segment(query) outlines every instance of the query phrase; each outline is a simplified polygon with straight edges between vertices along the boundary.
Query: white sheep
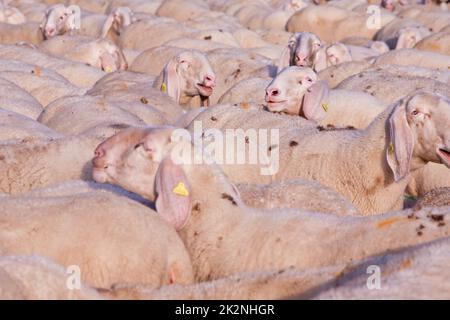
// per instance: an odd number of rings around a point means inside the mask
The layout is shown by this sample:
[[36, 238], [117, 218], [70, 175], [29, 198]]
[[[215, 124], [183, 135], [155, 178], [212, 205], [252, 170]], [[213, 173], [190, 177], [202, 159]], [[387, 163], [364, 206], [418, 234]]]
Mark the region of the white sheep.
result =
[[[146, 182], [154, 180], [153, 196], [156, 201], [157, 212], [173, 226], [177, 229], [191, 256], [196, 279], [201, 281], [220, 278], [239, 272], [266, 271], [294, 266], [299, 268], [322, 267], [349, 262], [405, 246], [423, 243], [444, 237], [448, 232], [448, 225], [440, 226], [424, 211], [414, 214], [418, 219], [408, 218], [410, 212], [400, 212], [363, 218], [339, 217], [317, 213], [294, 211], [259, 212], [244, 205], [232, 185], [228, 182], [223, 173], [216, 165], [196, 165], [187, 161], [177, 165], [171, 157], [172, 148], [192, 147], [191, 141], [182, 139], [170, 139], [174, 128], [152, 129], [134, 152], [151, 159], [152, 165], [147, 167], [145, 174], [136, 168], [130, 170], [127, 174], [141, 177], [139, 182], [135, 179], [135, 184], [144, 183], [144, 174]], [[101, 152], [95, 159], [94, 178], [100, 178], [98, 182], [107, 182], [122, 183], [117, 171], [124, 168], [113, 159], [124, 155], [119, 154], [105, 156], [104, 149], [100, 147]], [[428, 229], [419, 236], [416, 230], [421, 223]], [[448, 215], [443, 211], [442, 220], [445, 224], [448, 219]], [[344, 242], [349, 250], [341, 251]], [[339, 232], [329, 232], [339, 228]], [[263, 242], [254, 240], [264, 238]], [[236, 243], [241, 244], [237, 250]], [[351, 249], [347, 245], [352, 242]]]
[[[185, 51], [170, 59], [159, 76], [154, 83], [154, 88], [161, 91], [169, 96], [176, 101], [180, 105], [193, 108], [203, 106], [205, 107], [209, 105], [209, 97], [213, 94], [216, 83], [216, 75], [208, 59], [205, 55], [197, 51], [192, 50]], [[190, 101], [197, 97], [200, 98], [200, 103]]]
[[111, 42], [105, 39], [93, 39], [86, 37], [64, 36], [56, 36], [42, 43], [39, 48], [46, 53], [66, 59], [87, 64], [88, 65], [99, 68], [108, 73], [120, 70], [125, 70], [128, 68], [128, 64], [124, 55], [121, 49]]
[[17, 113], [28, 117], [32, 119], [37, 119], [43, 110], [42, 105], [32, 96], [29, 93], [13, 83], [4, 79], [0, 79], [0, 104], [3, 109]]
[[[125, 110], [127, 104], [133, 105], [140, 104], [154, 108], [162, 114], [165, 119], [171, 123], [175, 122], [183, 113], [183, 109], [171, 98], [165, 93], [158, 89], [153, 88], [154, 78], [145, 74], [126, 72], [116, 72], [109, 74], [96, 83], [92, 89], [86, 93], [91, 96], [101, 96], [113, 103], [118, 103], [123, 105]], [[133, 106], [130, 110], [137, 110]]]
[[158, 126], [167, 124], [167, 121], [161, 113], [154, 108], [139, 101], [124, 104], [120, 103], [115, 103], [100, 96], [93, 97], [88, 95], [84, 96], [64, 97], [57, 100], [48, 105], [38, 119], [39, 122], [60, 133], [66, 135], [75, 135], [82, 134], [98, 126], [117, 125], [135, 126], [150, 125]]
[[[34, 49], [8, 45], [0, 45], [0, 59], [11, 60], [16, 60], [21, 62], [35, 65], [44, 68], [50, 69], [61, 75], [73, 84], [83, 88], [90, 88], [98, 80], [106, 74], [97, 68], [91, 67], [81, 63], [66, 60], [50, 56]], [[83, 77], [78, 76], [83, 73]]]
[[425, 68], [421, 68], [409, 66], [386, 65], [382, 65], [375, 68], [370, 68], [343, 81], [335, 88], [342, 89], [362, 91], [372, 95], [381, 101], [388, 103], [392, 103], [419, 89], [424, 89], [450, 97], [450, 91], [447, 82], [449, 78], [449, 73], [436, 71]]
[[436, 52], [442, 54], [446, 55], [450, 55], [450, 31], [445, 32], [441, 32], [435, 33], [423, 39], [416, 44], [415, 47], [417, 49]]
[[[21, 197], [1, 198], [0, 203], [0, 223], [2, 227], [0, 233], [0, 245], [6, 255], [20, 255], [35, 254], [47, 257], [66, 267], [75, 266], [79, 269], [82, 282], [93, 287], [102, 288], [109, 288], [116, 283], [145, 284], [155, 286], [173, 283], [191, 283], [193, 279], [190, 258], [176, 232], [150, 209], [125, 197], [105, 192], [100, 193], [90, 192], [58, 197], [29, 198], [25, 196]], [[83, 245], [82, 240], [88, 244]]]
[[56, 132], [32, 119], [20, 114], [2, 109], [0, 107], [0, 141], [9, 140], [14, 140], [19, 142], [23, 139], [41, 138], [52, 139], [60, 138], [62, 136]]
[[52, 261], [43, 257], [22, 255], [20, 256], [4, 256], [0, 257], [0, 299], [29, 300], [72, 300], [76, 299], [85, 300], [103, 300], [102, 296], [95, 290], [80, 283], [80, 288], [72, 291], [68, 285], [70, 279], [66, 269]]
[[[450, 275], [449, 268], [450, 240], [446, 238], [425, 245], [412, 247], [397, 252], [384, 255], [380, 257], [362, 262], [359, 266], [322, 287], [312, 290], [307, 294], [297, 296], [297, 298], [304, 299], [312, 298], [317, 299], [411, 299], [448, 299], [450, 295], [447, 280]], [[381, 271], [380, 286], [376, 287], [376, 282], [368, 282], [368, 271], [376, 272], [375, 266]], [[439, 219], [449, 210], [444, 208], [440, 210], [428, 210], [431, 216]], [[418, 229], [420, 233], [427, 233], [426, 225], [421, 225]], [[374, 285], [375, 290], [368, 290], [368, 283]]]
[[384, 111], [387, 106], [372, 96], [363, 92], [344, 90], [333, 90], [329, 91], [328, 85], [322, 81], [318, 81], [317, 76], [312, 69], [292, 66], [283, 70], [266, 88], [266, 99], [268, 110], [272, 112], [283, 112], [292, 115], [301, 116], [318, 123], [323, 126], [332, 125], [336, 127], [342, 127], [365, 128], [372, 122], [377, 115]]
[[418, 210], [428, 207], [449, 207], [450, 205], [450, 187], [445, 187], [447, 188], [441, 188], [435, 189], [421, 197], [418, 201], [414, 208]]

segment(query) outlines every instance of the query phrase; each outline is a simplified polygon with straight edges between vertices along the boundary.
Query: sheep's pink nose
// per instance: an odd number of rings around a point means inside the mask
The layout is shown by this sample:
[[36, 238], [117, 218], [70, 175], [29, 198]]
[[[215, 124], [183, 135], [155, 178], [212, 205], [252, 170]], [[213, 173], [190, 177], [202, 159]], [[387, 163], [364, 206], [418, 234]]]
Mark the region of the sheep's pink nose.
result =
[[46, 29], [46, 34], [51, 35], [54, 33], [55, 29], [51, 27], [50, 27]]
[[92, 161], [94, 167], [100, 168], [105, 166], [104, 162], [104, 157], [106, 153], [104, 149], [102, 147], [98, 147], [95, 151], [94, 153], [94, 157]]
[[212, 87], [216, 86], [215, 85], [215, 76], [210, 74], [206, 74], [208, 75], [205, 75], [203, 80], [204, 84], [204, 85]]
[[306, 63], [306, 61], [308, 57], [308, 55], [304, 53], [301, 53], [297, 52], [296, 55], [296, 61], [299, 63]]
[[272, 88], [267, 91], [267, 92], [269, 96], [278, 96], [280, 94], [280, 90], [276, 88]]

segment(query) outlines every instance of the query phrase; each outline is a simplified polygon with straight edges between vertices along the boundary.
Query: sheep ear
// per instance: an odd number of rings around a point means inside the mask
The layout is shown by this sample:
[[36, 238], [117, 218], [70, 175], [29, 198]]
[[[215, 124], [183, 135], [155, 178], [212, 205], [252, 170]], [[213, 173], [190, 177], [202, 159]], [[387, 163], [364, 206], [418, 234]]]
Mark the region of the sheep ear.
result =
[[106, 20], [102, 28], [101, 38], [106, 38], [109, 32], [109, 31], [112, 27], [115, 19], [114, 18], [114, 14], [110, 14]]
[[277, 73], [281, 72], [284, 68], [289, 67], [291, 59], [291, 48], [289, 44], [282, 52], [281, 56], [277, 64], [277, 69], [278, 67]]
[[395, 181], [399, 181], [408, 175], [410, 168], [410, 164], [412, 156], [414, 144], [414, 140], [412, 132], [407, 121], [406, 112], [406, 105], [402, 100], [395, 108], [389, 119], [390, 129], [390, 143], [386, 152], [387, 162], [394, 174]]
[[301, 107], [302, 112], [306, 119], [314, 121], [319, 122], [324, 119], [328, 110], [328, 106], [326, 102], [329, 92], [329, 88], [327, 82], [323, 81], [318, 81], [311, 86], [307, 89], [307, 93], [304, 95], [302, 109]]
[[180, 91], [179, 76], [177, 71], [178, 63], [177, 59], [171, 59], [167, 64], [164, 69], [163, 74], [163, 83], [161, 89], [164, 93], [165, 92], [176, 101], [179, 102], [180, 98]]
[[156, 210], [164, 219], [178, 231], [182, 229], [186, 224], [191, 212], [192, 201], [191, 194], [191, 189], [186, 176], [181, 166], [176, 164], [169, 158], [165, 158], [160, 164], [157, 172], [155, 181], [156, 201]]
[[116, 62], [112, 55], [107, 52], [103, 52], [99, 57], [102, 70], [106, 71], [105, 72], [109, 73], [113, 72], [117, 70], [116, 63]]

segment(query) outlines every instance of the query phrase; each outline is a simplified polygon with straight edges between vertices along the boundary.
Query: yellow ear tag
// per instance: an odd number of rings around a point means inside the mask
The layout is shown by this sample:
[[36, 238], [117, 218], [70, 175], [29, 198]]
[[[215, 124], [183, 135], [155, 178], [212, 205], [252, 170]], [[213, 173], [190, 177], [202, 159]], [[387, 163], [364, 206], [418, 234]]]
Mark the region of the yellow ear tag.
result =
[[107, 66], [105, 69], [106, 74], [107, 73], [109, 73], [113, 72], [113, 70], [111, 66]]
[[394, 152], [394, 145], [391, 143], [390, 143], [388, 148], [388, 152], [389, 154], [393, 154]]
[[167, 85], [164, 83], [162, 83], [161, 87], [161, 91], [165, 93], [167, 92]]
[[321, 105], [324, 111], [327, 112], [328, 112], [329, 108], [329, 107], [328, 103], [322, 103]]
[[177, 186], [173, 189], [173, 193], [177, 195], [186, 197], [189, 196], [189, 192], [184, 183], [183, 182], [179, 182]]

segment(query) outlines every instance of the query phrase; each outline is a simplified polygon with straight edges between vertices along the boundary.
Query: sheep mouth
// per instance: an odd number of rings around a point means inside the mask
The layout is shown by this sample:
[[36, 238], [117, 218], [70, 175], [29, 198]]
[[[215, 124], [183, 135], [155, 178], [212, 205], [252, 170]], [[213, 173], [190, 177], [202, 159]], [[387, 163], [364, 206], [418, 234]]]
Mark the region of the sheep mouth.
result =
[[94, 166], [92, 170], [92, 179], [98, 183], [107, 183], [109, 179], [109, 177], [107, 173], [106, 172], [106, 168], [102, 168], [96, 167]]
[[213, 86], [209, 86], [199, 83], [197, 83], [197, 88], [200, 94], [201, 95], [207, 97], [211, 96], [213, 93], [214, 88]]
[[267, 105], [269, 109], [269, 110], [274, 111], [280, 111], [284, 109], [284, 106], [287, 101], [287, 100], [276, 101], [272, 100], [267, 100]]
[[450, 168], [450, 151], [446, 150], [448, 149], [441, 148], [438, 150], [438, 154], [442, 161], [446, 166]]

